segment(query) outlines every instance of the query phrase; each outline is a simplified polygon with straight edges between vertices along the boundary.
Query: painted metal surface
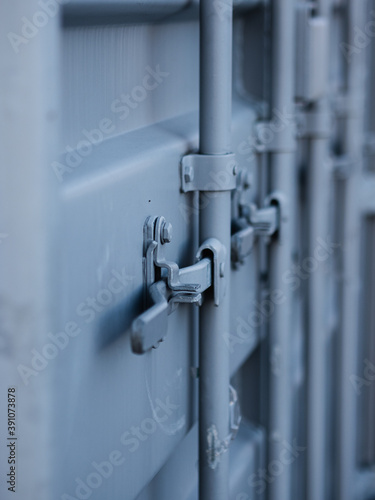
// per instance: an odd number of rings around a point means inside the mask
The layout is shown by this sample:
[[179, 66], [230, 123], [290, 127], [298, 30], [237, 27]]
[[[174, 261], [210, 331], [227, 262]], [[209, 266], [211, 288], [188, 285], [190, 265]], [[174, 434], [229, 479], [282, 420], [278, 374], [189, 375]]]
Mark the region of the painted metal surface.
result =
[[[374, 4], [373, 0], [265, 1], [193, 1], [16, 0], [0, 6], [0, 204], [0, 497], [24, 500], [176, 500], [293, 500], [362, 500], [375, 498], [374, 345], [374, 132]], [[6, 395], [9, 387], [17, 387], [16, 493], [8, 491], [7, 408]], [[146, 323], [149, 291], [162, 308], [162, 321]], [[199, 250], [212, 237], [226, 249], [225, 265], [215, 267], [212, 241]], [[144, 224], [149, 220], [170, 223], [145, 241]], [[165, 274], [176, 269], [178, 265], [180, 281]], [[237, 434], [238, 415], [237, 396], [242, 418]], [[153, 255], [155, 241], [163, 251]]]

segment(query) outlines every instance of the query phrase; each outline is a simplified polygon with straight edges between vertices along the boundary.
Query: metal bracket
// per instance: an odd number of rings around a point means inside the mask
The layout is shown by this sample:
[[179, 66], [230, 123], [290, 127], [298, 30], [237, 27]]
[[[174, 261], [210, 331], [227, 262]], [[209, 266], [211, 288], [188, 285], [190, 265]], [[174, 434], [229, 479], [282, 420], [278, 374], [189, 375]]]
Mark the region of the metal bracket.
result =
[[216, 238], [209, 238], [201, 245], [197, 253], [196, 258], [198, 262], [195, 266], [197, 266], [202, 259], [206, 260], [205, 256], [209, 255], [212, 268], [213, 291], [214, 303], [217, 307], [218, 306], [225, 293], [225, 271], [226, 249]]
[[305, 111], [298, 114], [297, 123], [297, 134], [299, 138], [329, 138], [332, 132], [331, 115], [330, 113], [322, 113], [309, 111]]
[[212, 155], [190, 154], [183, 157], [181, 163], [181, 187], [183, 192], [198, 191], [224, 191], [236, 189], [237, 166], [234, 153], [221, 155]]
[[[135, 353], [141, 354], [152, 348], [156, 348], [164, 338], [167, 332], [167, 318], [176, 308], [179, 303], [190, 303], [201, 305], [202, 301], [202, 293], [214, 284], [214, 304], [218, 306], [225, 288], [223, 285], [225, 256], [226, 252], [225, 247], [217, 240], [213, 238], [208, 239], [198, 250], [195, 264], [181, 269], [176, 263], [166, 259], [165, 252], [165, 245], [171, 241], [172, 226], [162, 217], [148, 217], [144, 226], [144, 274], [146, 311], [133, 321], [132, 328], [132, 348]], [[162, 269], [166, 270], [166, 274], [162, 276]]]
[[325, 17], [314, 15], [314, 4], [311, 2], [297, 4], [297, 13], [296, 26], [297, 30], [296, 59], [296, 97], [301, 100], [310, 102], [318, 100], [325, 94], [326, 88], [326, 77], [328, 65], [327, 57], [329, 45], [329, 39], [328, 22]]
[[275, 116], [273, 120], [269, 121], [259, 121], [254, 124], [254, 142], [253, 146], [256, 152], [261, 153], [294, 152], [296, 148], [296, 135], [297, 135], [295, 119], [284, 118], [281, 116]]

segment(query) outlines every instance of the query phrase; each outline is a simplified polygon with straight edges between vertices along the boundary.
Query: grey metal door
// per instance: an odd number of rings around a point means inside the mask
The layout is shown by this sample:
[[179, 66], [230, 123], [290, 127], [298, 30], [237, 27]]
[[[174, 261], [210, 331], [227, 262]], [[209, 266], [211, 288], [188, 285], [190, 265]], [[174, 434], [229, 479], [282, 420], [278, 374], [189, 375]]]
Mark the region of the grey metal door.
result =
[[52, 500], [169, 500], [328, 499], [345, 500], [370, 499], [375, 496], [374, 449], [374, 242], [374, 9], [373, 0], [269, 0], [134, 1], [122, 0], [15, 0], [0, 7], [1, 58], [0, 173], [0, 358], [0, 484], [1, 498]]

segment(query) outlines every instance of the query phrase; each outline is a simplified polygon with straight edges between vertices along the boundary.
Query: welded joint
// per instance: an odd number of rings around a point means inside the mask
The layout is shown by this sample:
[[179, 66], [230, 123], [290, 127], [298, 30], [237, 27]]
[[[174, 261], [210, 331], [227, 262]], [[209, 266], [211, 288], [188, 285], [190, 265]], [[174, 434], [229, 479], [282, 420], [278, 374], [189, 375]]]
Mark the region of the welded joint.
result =
[[182, 157], [181, 164], [181, 189], [184, 193], [194, 191], [226, 191], [236, 189], [238, 169], [234, 152], [229, 154], [217, 155], [189, 154]]
[[228, 450], [228, 447], [225, 442], [220, 440], [216, 426], [213, 423], [207, 430], [207, 457], [208, 465], [211, 469], [215, 470], [220, 463], [222, 454]]
[[221, 460], [221, 456], [228, 451], [231, 443], [235, 438], [239, 429], [242, 418], [240, 408], [237, 392], [230, 384], [229, 389], [229, 433], [224, 440], [220, 440], [218, 431], [215, 425], [213, 423], [207, 430], [207, 451], [206, 449], [208, 465], [213, 471], [218, 466]]

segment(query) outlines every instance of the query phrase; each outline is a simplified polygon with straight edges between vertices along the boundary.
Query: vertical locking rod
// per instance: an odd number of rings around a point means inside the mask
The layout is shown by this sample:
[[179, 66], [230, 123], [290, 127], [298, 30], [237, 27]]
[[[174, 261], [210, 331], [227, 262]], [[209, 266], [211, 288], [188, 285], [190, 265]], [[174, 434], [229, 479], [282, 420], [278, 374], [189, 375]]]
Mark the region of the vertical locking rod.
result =
[[[326, 500], [327, 491], [326, 487], [327, 469], [327, 400], [326, 396], [328, 375], [327, 364], [327, 354], [329, 334], [329, 325], [326, 305], [328, 300], [327, 266], [332, 265], [332, 258], [329, 262], [320, 262], [316, 270], [310, 275], [307, 283], [308, 297], [307, 313], [308, 317], [307, 338], [308, 374], [307, 378], [308, 388], [307, 467], [307, 494], [308, 500]], [[315, 134], [310, 140], [310, 157], [307, 169], [308, 226], [309, 230], [308, 249], [308, 258], [314, 257], [319, 238], [327, 238], [329, 231], [329, 219], [327, 215], [329, 208], [330, 170], [328, 161], [329, 155], [329, 134]], [[313, 103], [315, 113], [320, 116], [329, 113], [328, 91], [329, 87], [329, 69], [327, 63], [322, 70], [325, 80], [325, 93], [320, 99]], [[319, 0], [317, 4], [318, 15], [326, 19], [329, 28], [331, 5], [331, 0]], [[325, 50], [329, 49], [328, 45]]]
[[[270, 165], [271, 169], [270, 176], [271, 192], [276, 191], [281, 192], [286, 200], [280, 220], [279, 235], [270, 245], [270, 290], [278, 290], [284, 297], [283, 303], [276, 307], [269, 321], [269, 351], [270, 361], [269, 384], [269, 435], [268, 464], [281, 459], [285, 449], [285, 443], [291, 443], [297, 436], [293, 434], [293, 392], [292, 388], [293, 336], [296, 331], [293, 313], [296, 301], [290, 286], [286, 282], [284, 278], [285, 273], [292, 268], [295, 243], [296, 185], [295, 151], [296, 145], [292, 143], [289, 151], [275, 152], [271, 153]], [[272, 84], [271, 93], [272, 117], [275, 121], [279, 113], [294, 113], [295, 77], [295, 0], [272, 0]], [[291, 480], [293, 467], [289, 466], [269, 484], [269, 500], [291, 500]], [[287, 126], [294, 126], [292, 118]]]
[[[349, 111], [347, 115], [343, 140], [344, 154], [348, 156], [353, 162], [352, 170], [347, 179], [343, 180], [343, 204], [336, 215], [337, 219], [343, 221], [342, 228], [342, 282], [340, 344], [339, 406], [338, 415], [341, 420], [339, 428], [337, 457], [339, 457], [339, 470], [338, 479], [339, 491], [337, 497], [341, 500], [353, 500], [358, 497], [355, 492], [356, 462], [356, 435], [357, 429], [356, 414], [358, 403], [356, 394], [350, 381], [350, 377], [357, 372], [359, 312], [360, 266], [360, 251], [361, 231], [358, 194], [363, 161], [362, 152], [362, 142], [364, 122], [364, 106], [366, 63], [366, 47], [353, 54], [347, 62], [347, 94]], [[366, 1], [348, 0], [347, 5], [347, 44], [353, 44], [359, 30], [363, 30], [367, 20], [365, 15]]]
[[[229, 294], [231, 231], [231, 195], [229, 190], [212, 193], [204, 191], [200, 192], [201, 206], [199, 221], [200, 243], [210, 238], [216, 238], [224, 245], [227, 251], [224, 269], [226, 293], [219, 305], [215, 307], [213, 297], [207, 293], [200, 311], [199, 374], [199, 500], [229, 500], [229, 457], [223, 442], [228, 434], [229, 424], [229, 352], [225, 338], [229, 331]], [[200, 154], [218, 155], [231, 152], [232, 48], [232, 0], [201, 0], [200, 5]]]

